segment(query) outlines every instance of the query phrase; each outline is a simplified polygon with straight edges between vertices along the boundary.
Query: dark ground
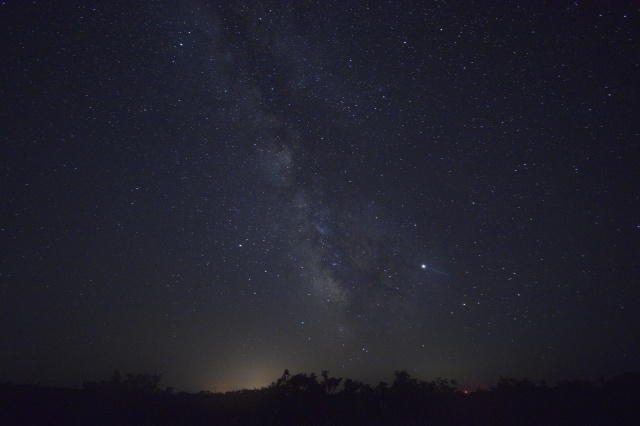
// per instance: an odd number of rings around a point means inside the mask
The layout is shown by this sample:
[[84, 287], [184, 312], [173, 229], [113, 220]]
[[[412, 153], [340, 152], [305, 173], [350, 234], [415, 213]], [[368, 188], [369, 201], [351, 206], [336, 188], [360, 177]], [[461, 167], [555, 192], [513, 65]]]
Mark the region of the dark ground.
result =
[[174, 393], [171, 388], [160, 389], [160, 375], [130, 374], [122, 379], [117, 372], [109, 381], [85, 383], [84, 389], [57, 388], [7, 383], [0, 384], [0, 424], [5, 425], [218, 425], [418, 425], [640, 425], [640, 373], [627, 373], [609, 380], [603, 380], [597, 385], [582, 381], [560, 382], [554, 386], [523, 380], [503, 378], [488, 390], [479, 390], [466, 394], [456, 389], [454, 380], [438, 379], [432, 382], [417, 381], [405, 372], [396, 372], [392, 385], [381, 383], [374, 387], [349, 379], [332, 378], [325, 371], [321, 376], [302, 374], [291, 375], [286, 371], [281, 378], [266, 388], [222, 393]]

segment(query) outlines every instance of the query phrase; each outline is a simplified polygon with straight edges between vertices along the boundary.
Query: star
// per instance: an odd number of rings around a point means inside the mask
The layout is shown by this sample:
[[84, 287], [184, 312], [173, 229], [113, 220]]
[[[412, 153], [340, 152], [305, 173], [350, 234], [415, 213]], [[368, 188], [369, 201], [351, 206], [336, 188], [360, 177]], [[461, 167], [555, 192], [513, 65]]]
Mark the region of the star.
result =
[[[596, 15], [522, 5], [504, 8], [499, 17], [491, 7], [478, 6], [470, 22], [464, 5], [453, 3], [414, 10], [375, 2], [374, 6], [333, 9], [311, 2], [248, 8], [191, 2], [179, 7], [166, 0], [158, 0], [153, 7], [120, 7], [104, 1], [97, 10], [8, 1], [1, 4], [8, 26], [0, 52], [11, 64], [0, 90], [9, 107], [0, 109], [3, 133], [16, 143], [2, 144], [0, 176], [0, 241], [12, 249], [0, 250], [0, 306], [3, 342], [9, 351], [0, 351], [0, 381], [93, 380], [112, 368], [155, 367], [176, 356], [164, 372], [168, 385], [198, 391], [213, 385], [232, 390], [276, 377], [286, 366], [308, 372], [327, 368], [356, 379], [387, 380], [394, 369], [421, 369], [486, 386], [505, 373], [553, 380], [556, 370], [567, 376], [640, 368], [631, 355], [640, 352], [637, 270], [635, 236], [640, 230], [634, 208], [614, 208], [622, 199], [634, 201], [635, 157], [640, 99], [633, 96], [638, 27], [630, 22], [637, 13], [624, 2], [605, 2]], [[339, 362], [364, 348], [376, 357], [363, 368], [339, 367]], [[241, 359], [236, 343], [250, 336], [264, 341]], [[538, 348], [559, 347], [543, 364], [537, 361]], [[514, 316], [532, 318], [526, 329], [512, 326]], [[469, 343], [490, 328], [497, 338]], [[142, 20], [147, 24], [114, 31], [120, 24]], [[246, 377], [253, 362], [262, 366], [257, 377]], [[511, 36], [505, 29], [525, 26], [528, 30]], [[470, 371], [471, 357], [485, 360]], [[45, 359], [54, 350], [58, 366]], [[430, 342], [418, 353], [418, 342]]]

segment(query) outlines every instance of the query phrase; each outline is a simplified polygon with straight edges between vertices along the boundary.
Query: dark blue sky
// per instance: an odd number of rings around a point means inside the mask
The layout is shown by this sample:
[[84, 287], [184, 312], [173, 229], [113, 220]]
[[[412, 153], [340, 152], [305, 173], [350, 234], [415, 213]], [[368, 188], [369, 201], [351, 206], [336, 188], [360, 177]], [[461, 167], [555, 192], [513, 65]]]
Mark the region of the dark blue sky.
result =
[[200, 0], [138, 2], [112, 1], [33, 2], [9, 1], [1, 3], [0, 164], [0, 380], [71, 385], [109, 376], [112, 370], [163, 373], [165, 384], [188, 390], [223, 390], [269, 384], [287, 367], [291, 372], [330, 370], [332, 374], [372, 382], [389, 378], [400, 368], [421, 379], [449, 377], [468, 387], [492, 385], [500, 375], [541, 379], [594, 378], [640, 368], [639, 211], [640, 13], [636, 2], [412, 2], [237, 2], [232, 6]]

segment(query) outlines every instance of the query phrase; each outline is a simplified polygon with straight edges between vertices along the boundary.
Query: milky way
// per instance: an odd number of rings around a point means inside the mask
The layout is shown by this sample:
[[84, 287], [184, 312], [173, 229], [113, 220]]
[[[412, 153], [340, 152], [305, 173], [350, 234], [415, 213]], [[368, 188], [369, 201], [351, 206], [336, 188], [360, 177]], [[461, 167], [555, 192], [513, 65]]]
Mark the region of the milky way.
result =
[[201, 0], [167, 2], [6, 2], [0, 5], [4, 66], [1, 89], [0, 282], [0, 337], [0, 380], [75, 385], [119, 371], [164, 373], [165, 384], [188, 390], [221, 390], [269, 384], [287, 368], [293, 372], [330, 370], [335, 375], [367, 381], [389, 380], [394, 370], [404, 369], [423, 380], [444, 376], [471, 387], [493, 384], [499, 375], [538, 379], [593, 378], [639, 367], [638, 204], [637, 184], [639, 15], [631, 1], [595, 5], [536, 2], [463, 3], [265, 2], [222, 4]]

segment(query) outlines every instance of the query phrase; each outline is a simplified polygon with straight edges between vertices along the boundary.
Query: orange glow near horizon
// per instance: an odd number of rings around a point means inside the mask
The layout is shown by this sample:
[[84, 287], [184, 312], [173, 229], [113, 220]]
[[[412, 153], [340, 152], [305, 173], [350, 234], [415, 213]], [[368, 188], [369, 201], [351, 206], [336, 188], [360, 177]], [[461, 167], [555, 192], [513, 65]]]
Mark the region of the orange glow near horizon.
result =
[[212, 392], [223, 392], [236, 391], [246, 389], [257, 389], [268, 386], [278, 378], [282, 373], [270, 366], [252, 366], [238, 371], [231, 371], [219, 380], [210, 386]]

